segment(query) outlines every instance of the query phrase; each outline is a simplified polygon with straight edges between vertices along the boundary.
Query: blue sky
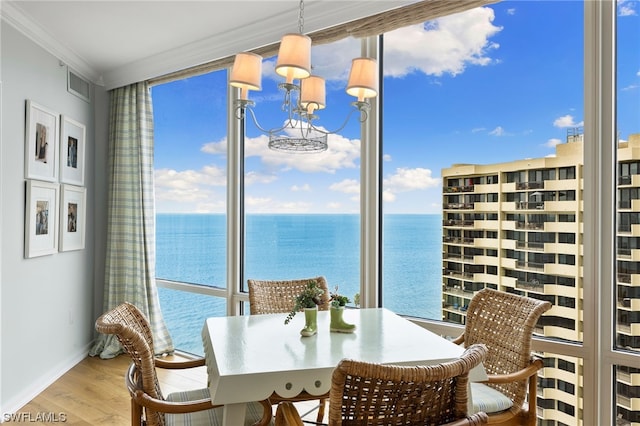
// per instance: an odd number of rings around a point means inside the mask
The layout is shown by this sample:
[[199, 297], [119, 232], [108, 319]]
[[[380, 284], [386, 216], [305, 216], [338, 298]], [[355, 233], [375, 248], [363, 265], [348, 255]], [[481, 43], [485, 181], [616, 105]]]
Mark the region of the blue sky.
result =
[[[440, 170], [456, 163], [490, 164], [524, 158], [554, 155], [555, 145], [565, 140], [567, 128], [583, 125], [583, 4], [579, 1], [506, 1], [395, 31], [384, 36], [383, 126], [383, 196], [385, 213], [440, 213], [441, 198]], [[158, 212], [224, 213], [226, 198], [226, 72], [222, 71], [153, 87], [156, 150], [156, 196]], [[353, 118], [339, 134], [329, 135], [329, 150], [321, 154], [283, 154], [267, 150], [267, 138], [251, 125], [247, 125], [245, 206], [248, 213], [355, 213], [359, 212], [360, 148], [358, 121]], [[618, 1], [618, 126], [621, 140], [640, 130], [640, 1]], [[344, 92], [351, 58], [359, 56], [359, 42], [351, 39], [312, 48], [313, 72], [327, 79], [327, 108], [319, 112], [318, 125], [330, 130], [340, 127], [353, 99]], [[267, 129], [280, 126], [286, 117], [280, 109], [282, 97], [276, 86], [281, 79], [273, 72], [273, 57], [263, 62], [263, 91], [250, 93], [260, 124]]]

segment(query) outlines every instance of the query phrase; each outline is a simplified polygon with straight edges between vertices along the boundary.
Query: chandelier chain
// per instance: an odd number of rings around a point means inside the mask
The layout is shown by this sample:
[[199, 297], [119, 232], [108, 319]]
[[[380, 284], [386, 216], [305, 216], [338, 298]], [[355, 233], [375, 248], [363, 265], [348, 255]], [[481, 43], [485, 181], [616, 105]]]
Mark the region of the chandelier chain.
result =
[[298, 26], [298, 28], [299, 34], [303, 34], [304, 22], [304, 1], [300, 0], [299, 7]]

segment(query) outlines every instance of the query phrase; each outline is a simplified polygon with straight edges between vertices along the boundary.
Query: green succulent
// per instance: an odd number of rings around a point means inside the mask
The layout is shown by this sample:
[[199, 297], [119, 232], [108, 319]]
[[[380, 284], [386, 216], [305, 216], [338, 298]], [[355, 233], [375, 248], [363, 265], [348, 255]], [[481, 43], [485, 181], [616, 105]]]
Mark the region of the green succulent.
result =
[[341, 295], [338, 292], [338, 285], [337, 287], [336, 285], [335, 290], [332, 294], [331, 292], [330, 298], [331, 306], [333, 307], [337, 307], [346, 306], [346, 304], [350, 302], [349, 298], [347, 296]]
[[320, 295], [321, 296], [325, 293], [317, 284], [316, 280], [310, 280], [307, 284], [306, 288], [300, 294], [296, 296], [294, 305], [283, 323], [288, 324], [297, 313], [305, 308], [313, 308], [321, 303]]

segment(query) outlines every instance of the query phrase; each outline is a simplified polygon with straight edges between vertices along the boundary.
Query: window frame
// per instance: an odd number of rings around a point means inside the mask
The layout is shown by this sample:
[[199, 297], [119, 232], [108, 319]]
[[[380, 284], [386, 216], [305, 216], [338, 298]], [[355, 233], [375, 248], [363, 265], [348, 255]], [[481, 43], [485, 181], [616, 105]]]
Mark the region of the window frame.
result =
[[[585, 72], [584, 97], [585, 141], [592, 141], [584, 146], [584, 211], [593, 213], [584, 215], [584, 259], [604, 259], [600, 262], [584, 262], [584, 311], [591, 313], [584, 316], [584, 342], [564, 342], [534, 337], [533, 350], [579, 358], [584, 361], [584, 371], [598, 371], [596, 375], [583, 375], [583, 397], [582, 424], [609, 424], [614, 417], [614, 365], [637, 365], [640, 361], [640, 355], [614, 349], [615, 335], [612, 289], [596, 283], [614, 283], [615, 202], [615, 144], [609, 143], [615, 139], [615, 74], [616, 2], [607, 0], [585, 2], [584, 31]], [[379, 106], [383, 100], [376, 98], [368, 121], [362, 125], [361, 178], [361, 307], [379, 307], [381, 298], [381, 145], [380, 132], [381, 128]], [[241, 303], [248, 300], [247, 294], [241, 292], [242, 274], [242, 185], [241, 124], [233, 115], [232, 100], [229, 104], [228, 184], [227, 207], [228, 227], [227, 294], [229, 315], [241, 313]], [[461, 332], [461, 326], [431, 320], [413, 319], [419, 325], [444, 335], [455, 336]], [[368, 37], [362, 41], [363, 55], [379, 58], [382, 47], [376, 37]], [[237, 96], [236, 89], [231, 89], [229, 100]], [[597, 403], [604, 400], [609, 404]]]

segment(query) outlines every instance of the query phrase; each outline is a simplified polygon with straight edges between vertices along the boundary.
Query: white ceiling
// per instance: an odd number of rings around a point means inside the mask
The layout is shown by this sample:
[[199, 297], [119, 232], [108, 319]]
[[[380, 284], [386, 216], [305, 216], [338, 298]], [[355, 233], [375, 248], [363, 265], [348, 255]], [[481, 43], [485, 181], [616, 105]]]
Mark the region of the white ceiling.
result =
[[[1, 0], [0, 9], [3, 25], [10, 24], [52, 53], [76, 72], [95, 83], [104, 85], [108, 89], [158, 76], [277, 41], [285, 33], [298, 31], [298, 0], [173, 1], [165, 0], [127, 1], [105, 0], [63, 1], [54, 0], [32, 1], [17, 1]], [[357, 1], [331, 0], [306, 0], [304, 4], [304, 32], [310, 32], [411, 3], [416, 0], [379, 0]]]

